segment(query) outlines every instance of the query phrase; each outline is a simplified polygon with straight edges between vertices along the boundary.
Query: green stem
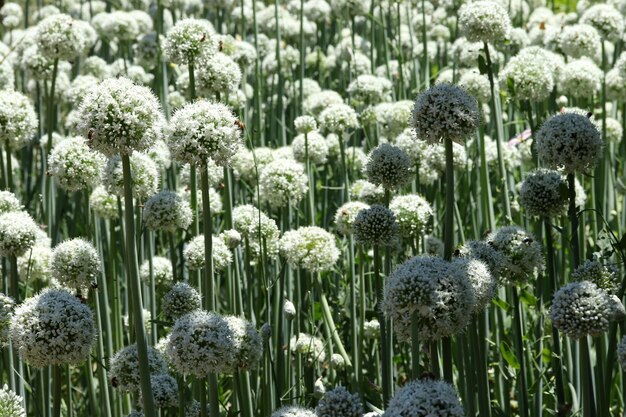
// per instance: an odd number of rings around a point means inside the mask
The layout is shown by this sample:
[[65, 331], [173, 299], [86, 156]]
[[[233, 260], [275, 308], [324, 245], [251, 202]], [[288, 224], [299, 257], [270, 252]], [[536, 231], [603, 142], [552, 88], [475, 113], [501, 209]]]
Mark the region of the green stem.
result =
[[520, 407], [519, 408], [521, 417], [527, 417], [530, 406], [528, 396], [528, 390], [526, 376], [526, 362], [524, 358], [523, 333], [524, 332], [518, 291], [516, 287], [511, 287], [514, 307], [514, 328], [517, 358], [520, 365], [518, 376], [517, 386], [519, 394]]
[[376, 309], [378, 316], [380, 327], [380, 341], [382, 361], [382, 380], [381, 382], [383, 394], [383, 404], [385, 407], [390, 399], [391, 389], [391, 377], [390, 360], [387, 360], [389, 353], [387, 349], [386, 339], [386, 335], [389, 330], [386, 325], [386, 319], [381, 307], [381, 305], [383, 298], [383, 278], [381, 274], [381, 268], [380, 249], [378, 245], [374, 245], [374, 274], [373, 278], [375, 282], [376, 294]]
[[205, 308], [209, 311], [215, 310], [216, 306], [215, 299], [215, 285], [213, 275], [212, 226], [212, 222], [210, 204], [208, 173], [206, 166], [202, 165], [201, 179], [202, 195], [203, 217], [204, 238], [205, 252], [205, 272], [203, 289], [205, 293], [204, 296]]
[[129, 282], [135, 322], [135, 333], [138, 355], [140, 379], [143, 402], [143, 408], [145, 415], [152, 416], [156, 415], [155, 410], [151, 387], [146, 338], [143, 315], [143, 307], [141, 291], [141, 284], [138, 271], [138, 262], [135, 236], [134, 211], [133, 205], [132, 184], [130, 157], [127, 155], [122, 155], [122, 164], [124, 184], [125, 215], [125, 230], [126, 250], [127, 256], [126, 263], [128, 272], [127, 279]]
[[417, 311], [413, 311], [411, 315], [411, 358], [412, 360], [411, 379], [415, 380], [419, 378], [420, 371], [419, 360], [419, 353], [420, 349], [419, 340], [419, 320]]
[[454, 202], [455, 198], [454, 191], [454, 170], [453, 147], [452, 139], [445, 138], [445, 158], [446, 162], [445, 169], [446, 193], [445, 224], [444, 222], [444, 259], [449, 260], [451, 259], [454, 245]]
[[53, 417], [61, 417], [62, 387], [62, 370], [61, 365], [53, 365], [53, 382], [54, 386], [53, 403]]

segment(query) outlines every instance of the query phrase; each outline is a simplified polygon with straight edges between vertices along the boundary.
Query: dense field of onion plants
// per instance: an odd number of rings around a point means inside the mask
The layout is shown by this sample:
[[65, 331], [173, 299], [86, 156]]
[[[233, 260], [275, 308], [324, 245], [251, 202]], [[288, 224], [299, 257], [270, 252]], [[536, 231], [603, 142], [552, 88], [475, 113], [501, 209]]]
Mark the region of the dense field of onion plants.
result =
[[456, 417], [623, 416], [626, 400], [626, 311], [624, 307], [626, 251], [626, 103], [625, 0], [562, 2], [539, 0], [58, 0], [0, 2], [0, 417]]

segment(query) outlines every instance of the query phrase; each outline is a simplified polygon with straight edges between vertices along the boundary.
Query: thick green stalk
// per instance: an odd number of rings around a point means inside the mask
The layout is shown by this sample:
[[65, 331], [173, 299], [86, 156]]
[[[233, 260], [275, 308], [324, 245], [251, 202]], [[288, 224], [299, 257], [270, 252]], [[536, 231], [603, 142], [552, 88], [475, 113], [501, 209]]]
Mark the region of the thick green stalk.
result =
[[380, 326], [380, 342], [382, 361], [382, 381], [381, 381], [383, 396], [383, 409], [387, 405], [390, 399], [391, 391], [391, 371], [390, 367], [391, 361], [388, 356], [389, 354], [387, 346], [385, 342], [387, 333], [389, 330], [386, 325], [386, 319], [381, 307], [381, 305], [383, 298], [383, 278], [381, 274], [381, 268], [380, 249], [378, 245], [374, 245], [374, 273], [373, 278], [375, 282], [376, 294], [376, 302], [375, 309], [376, 309]]
[[[13, 177], [12, 158], [10, 146], [9, 141], [5, 141], [5, 146], [7, 166], [7, 177], [6, 175], [7, 180], [6, 189], [9, 191], [14, 191], [13, 184]], [[2, 158], [0, 154], [0, 163]], [[3, 185], [2, 189], [6, 188]], [[4, 173], [1, 170], [0, 173]], [[4, 181], [4, 178], [1, 180]]]
[[500, 98], [496, 91], [494, 77], [493, 67], [488, 46], [485, 42], [483, 48], [485, 54], [488, 78], [490, 83], [492, 111], [492, 119], [495, 120], [496, 128], [496, 144], [498, 159], [498, 164], [500, 179], [502, 182], [502, 198], [506, 216], [505, 221], [507, 224], [511, 222], [512, 218], [509, 197], [508, 175], [504, 163], [502, 145], [504, 138], [504, 131], [502, 118], [501, 103]]
[[61, 365], [53, 365], [54, 372], [53, 373], [53, 382], [54, 386], [53, 403], [53, 417], [61, 417], [62, 387], [62, 370]]
[[511, 288], [514, 307], [514, 332], [517, 358], [520, 365], [517, 381], [517, 385], [519, 397], [519, 408], [521, 417], [528, 417], [530, 406], [528, 396], [528, 392], [526, 368], [526, 363], [524, 356], [523, 336], [524, 332], [523, 325], [523, 320], [518, 292], [516, 286]]
[[205, 248], [205, 257], [204, 280], [203, 288], [204, 296], [204, 308], [209, 311], [213, 311], [216, 309], [215, 296], [215, 286], [213, 274], [213, 263], [212, 236], [213, 232], [210, 204], [208, 172], [205, 166], [202, 166], [201, 179], [203, 215], [204, 242]]
[[445, 158], [446, 162], [445, 169], [445, 175], [446, 187], [445, 191], [446, 195], [446, 201], [444, 227], [444, 259], [449, 260], [451, 259], [454, 245], [454, 204], [455, 198], [454, 191], [454, 169], [453, 146], [452, 140], [448, 138], [445, 138]]
[[419, 319], [417, 311], [413, 311], [411, 315], [411, 358], [412, 362], [411, 375], [411, 379], [415, 380], [419, 378], [420, 371], [419, 360], [420, 345], [419, 344]]
[[138, 262], [135, 235], [134, 213], [131, 177], [130, 157], [127, 155], [122, 155], [122, 165], [124, 182], [125, 222], [125, 227], [127, 278], [130, 287], [131, 299], [133, 308], [135, 323], [135, 333], [138, 355], [139, 368], [141, 387], [143, 402], [143, 408], [145, 415], [152, 416], [156, 415], [152, 393], [148, 360], [147, 343], [144, 324], [143, 313], [143, 307], [141, 291], [141, 284], [138, 271]]

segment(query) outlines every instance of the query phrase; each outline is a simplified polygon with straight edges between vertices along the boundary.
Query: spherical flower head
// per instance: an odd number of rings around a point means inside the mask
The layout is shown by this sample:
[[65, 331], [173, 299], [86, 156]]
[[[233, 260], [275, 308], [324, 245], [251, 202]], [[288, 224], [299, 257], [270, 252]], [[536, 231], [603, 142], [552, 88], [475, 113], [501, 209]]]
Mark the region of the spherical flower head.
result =
[[393, 85], [388, 79], [367, 74], [360, 75], [348, 85], [346, 92], [350, 94], [352, 100], [359, 105], [368, 104], [376, 104], [385, 101], [389, 101]]
[[333, 369], [338, 370], [340, 371], [345, 369], [346, 364], [345, 360], [342, 355], [337, 353], [333, 353], [331, 356], [330, 361], [330, 367]]
[[469, 258], [455, 258], [452, 263], [454, 267], [458, 269], [460, 274], [465, 275], [473, 289], [475, 300], [472, 311], [477, 313], [485, 309], [496, 295], [498, 284], [497, 280], [492, 274], [487, 264], [481, 260]]
[[23, 17], [23, 12], [21, 7], [18, 3], [10, 2], [6, 2], [0, 9], [0, 21], [5, 28], [9, 30], [16, 28], [21, 24]]
[[258, 366], [263, 354], [263, 339], [252, 323], [240, 317], [230, 316], [223, 318], [227, 321], [232, 333], [232, 338], [234, 342], [234, 349], [236, 349], [236, 355], [233, 364], [234, 369], [241, 371], [254, 369]]
[[414, 103], [410, 100], [401, 100], [393, 103], [382, 103], [375, 106], [374, 110], [378, 124], [381, 128], [381, 132], [384, 137], [391, 139], [395, 138], [409, 128], [411, 121], [411, 116]]
[[278, 243], [280, 232], [275, 221], [259, 210], [251, 205], [242, 205], [234, 208], [232, 215], [234, 228], [240, 233], [245, 243], [250, 251], [250, 256], [255, 259], [262, 255], [272, 258], [278, 254]]
[[140, 267], [140, 278], [146, 285], [150, 285], [150, 267], [152, 267], [152, 276], [157, 287], [157, 289], [163, 288], [169, 286], [173, 280], [173, 269], [172, 262], [167, 258], [159, 256], [152, 257], [152, 262], [149, 260], [145, 260]]
[[336, 245], [334, 236], [325, 230], [315, 226], [301, 227], [295, 230], [287, 231], [280, 240], [279, 244], [281, 253], [294, 268], [300, 267], [312, 272], [319, 272], [331, 270], [337, 262], [340, 253]]
[[197, 311], [185, 315], [176, 320], [171, 333], [166, 350], [167, 355], [176, 371], [186, 375], [190, 374], [200, 378], [205, 377], [212, 373], [229, 373], [234, 371], [238, 352], [235, 339], [229, 322], [223, 317], [213, 312]]
[[[192, 239], [183, 251], [183, 256], [190, 270], [198, 270], [205, 267], [205, 250], [204, 235], [199, 235]], [[220, 271], [227, 267], [232, 261], [232, 253], [226, 245], [223, 239], [218, 236], [212, 236], [212, 252], [213, 266], [215, 271]]]
[[[159, 173], [156, 164], [146, 154], [135, 152], [130, 158], [131, 181], [133, 197], [140, 201], [144, 201], [156, 193], [159, 185]], [[109, 192], [121, 197], [124, 195], [124, 182], [122, 161], [120, 156], [114, 156], [108, 160], [105, 166], [102, 178], [103, 184]]]
[[563, 53], [573, 58], [589, 57], [594, 60], [598, 58], [601, 50], [601, 43], [602, 41], [598, 32], [593, 26], [586, 24], [575, 24], [563, 27], [562, 31], [558, 36], [558, 42]]
[[219, 235], [229, 249], [232, 250], [239, 246], [242, 241], [242, 236], [237, 230], [233, 229], [228, 229], [223, 232]]
[[604, 265], [596, 260], [587, 260], [577, 267], [572, 273], [572, 281], [588, 281], [593, 283], [608, 293], [613, 294], [617, 293], [620, 281], [617, 269]]
[[437, 143], [446, 138], [462, 144], [470, 135], [474, 133], [480, 122], [480, 114], [476, 99], [466, 92], [463, 88], [447, 83], [438, 83], [418, 95], [415, 101], [413, 112], [413, 125], [418, 139], [424, 140], [431, 143]]
[[9, 339], [9, 335], [10, 325], [13, 314], [15, 307], [15, 301], [10, 297], [0, 292], [0, 347], [8, 345]]
[[283, 306], [283, 312], [288, 320], [291, 320], [295, 318], [297, 314], [296, 308], [292, 302], [288, 300], [285, 300]]
[[369, 208], [369, 205], [358, 201], [354, 201], [352, 202], [348, 202], [341, 206], [337, 211], [335, 215], [335, 222], [337, 230], [340, 233], [347, 236], [353, 234], [353, 224], [358, 214], [361, 210]]
[[587, 9], [580, 18], [580, 23], [591, 25], [599, 32], [603, 39], [614, 41], [618, 40], [621, 36], [624, 30], [624, 17], [614, 6], [604, 3], [591, 6]]
[[[161, 408], [172, 407], [178, 405], [178, 385], [176, 379], [166, 373], [158, 373], [150, 376], [151, 389], [155, 406]], [[139, 403], [142, 403], [141, 391], [139, 391]]]
[[357, 215], [353, 223], [353, 233], [356, 242], [363, 245], [369, 245], [390, 246], [394, 244], [398, 236], [399, 227], [394, 214], [391, 210], [381, 205], [375, 204], [368, 208], [361, 210]]
[[457, 393], [454, 387], [446, 382], [435, 380], [415, 380], [408, 383], [398, 390], [390, 401], [388, 406], [384, 412], [383, 417], [407, 416], [416, 417], [464, 417], [465, 413], [461, 404]]
[[490, 84], [488, 79], [486, 76], [475, 71], [467, 71], [459, 78], [459, 85], [465, 89], [469, 94], [476, 98], [479, 103], [488, 103], [491, 98]]
[[536, 147], [539, 158], [547, 167], [555, 169], [562, 169], [567, 173], [583, 173], [593, 169], [602, 156], [603, 144], [600, 132], [595, 124], [585, 116], [573, 113], [560, 113], [547, 120], [536, 134]]
[[320, 125], [320, 129], [329, 133], [335, 133], [340, 134], [346, 132], [351, 129], [355, 129], [359, 127], [358, 117], [354, 109], [346, 104], [340, 103], [331, 105], [321, 112], [318, 119]]
[[606, 117], [606, 138], [607, 142], [612, 142], [616, 143], [622, 140], [623, 134], [623, 127], [619, 121], [611, 117]]
[[215, 103], [205, 100], [200, 100], [185, 105], [175, 113], [170, 122], [168, 129], [168, 141], [174, 158], [183, 163], [196, 163], [200, 165], [206, 165], [208, 159], [212, 159], [217, 165], [223, 166], [227, 164], [240, 147], [241, 141], [241, 131], [236, 118], [228, 107], [220, 103]]
[[142, 151], [151, 147], [162, 134], [163, 116], [159, 101], [149, 88], [138, 85], [125, 77], [107, 79], [95, 86], [91, 92], [85, 96], [78, 110], [78, 128], [87, 137], [89, 146], [110, 157], [119, 154], [128, 155], [135, 151]]
[[232, 165], [234, 174], [237, 179], [241, 179], [251, 184], [256, 184], [258, 172], [260, 172], [265, 165], [274, 160], [275, 156], [275, 151], [266, 147], [259, 147], [252, 150], [241, 148], [233, 158], [232, 161]]
[[90, 207], [96, 215], [104, 219], [110, 219], [117, 218], [119, 214], [118, 212], [117, 197], [113, 194], [108, 192], [104, 186], [98, 185], [92, 192], [89, 198], [89, 205]]
[[499, 278], [511, 283], [520, 282], [525, 282], [534, 277], [543, 270], [544, 264], [544, 258], [540, 243], [536, 240], [532, 234], [517, 226], [507, 226], [499, 229], [489, 234], [485, 240], [494, 249], [505, 256], [501, 259], [505, 262], [499, 266]]
[[347, 389], [339, 385], [338, 387], [326, 392], [317, 405], [315, 412], [318, 417], [361, 417], [363, 413], [363, 407], [359, 395], [350, 393]]
[[199, 91], [211, 96], [216, 95], [220, 93], [225, 94], [236, 92], [241, 82], [242, 74], [239, 65], [229, 56], [220, 52], [206, 56], [204, 53], [198, 61], [197, 76], [196, 82]]
[[163, 48], [165, 54], [171, 62], [179, 64], [186, 64], [193, 63], [202, 53], [212, 53], [215, 49], [215, 43], [213, 39], [215, 31], [212, 25], [208, 20], [202, 19], [182, 19], [177, 22], [167, 33]]
[[17, 348], [21, 358], [27, 363], [37, 368], [42, 368], [50, 365], [79, 364], [88, 358], [92, 346], [95, 341], [96, 329], [92, 311], [75, 296], [66, 290], [48, 288], [37, 295], [27, 299], [16, 309], [11, 322], [11, 340]]
[[[123, 348], [115, 353], [110, 360], [108, 371], [109, 378], [113, 387], [123, 392], [139, 392], [141, 388], [140, 382], [139, 359], [138, 349], [136, 343]], [[152, 347], [148, 345], [148, 367], [152, 375], [163, 374], [167, 372], [167, 364], [162, 354]]]
[[0, 191], [0, 214], [11, 212], [15, 212], [23, 210], [23, 206], [17, 197], [11, 191]]
[[379, 204], [383, 202], [384, 196], [384, 191], [382, 186], [377, 186], [366, 180], [356, 180], [350, 187], [349, 193], [351, 198], [355, 200], [359, 200], [364, 202], [368, 204]]
[[201, 310], [201, 297], [198, 291], [186, 282], [177, 282], [164, 297], [162, 301], [162, 310], [165, 317], [170, 320], [176, 320], [180, 317], [197, 310]]
[[183, 199], [180, 195], [172, 191], [164, 190], [154, 195], [148, 199], [144, 205], [143, 219], [146, 227], [151, 230], [160, 230], [174, 233], [178, 229], [187, 229], [192, 222], [193, 216], [191, 208], [188, 202]]
[[38, 124], [38, 120], [33, 107], [28, 98], [19, 92], [11, 90], [0, 90], [0, 102], [3, 104], [0, 107], [0, 142], [14, 150], [19, 149], [31, 142], [35, 133]]
[[0, 90], [9, 90], [13, 89], [15, 79], [14, 74], [13, 68], [10, 62], [6, 59], [0, 63]]
[[52, 275], [59, 282], [67, 287], [79, 290], [87, 288], [98, 281], [98, 277], [101, 271], [101, 262], [97, 251], [91, 243], [81, 238], [75, 238], [58, 244], [53, 250], [50, 264]]
[[349, 172], [356, 172], [360, 173], [365, 165], [367, 161], [367, 156], [361, 147], [348, 147], [345, 149], [346, 165]]
[[559, 289], [554, 295], [549, 314], [553, 324], [558, 330], [572, 338], [578, 339], [588, 335], [599, 336], [607, 331], [611, 320], [612, 308], [610, 298], [606, 292], [590, 281], [581, 281], [567, 284]]
[[531, 172], [524, 180], [521, 185], [519, 193], [520, 199], [520, 203], [529, 215], [550, 218], [561, 215], [564, 211], [567, 204], [567, 182], [560, 172], [543, 168], [539, 168]]
[[10, 390], [6, 384], [0, 390], [0, 415], [7, 417], [26, 417], [26, 413], [24, 408], [22, 405], [24, 400], [14, 392]]
[[39, 229], [30, 215], [25, 212], [18, 211], [5, 213], [0, 215], [0, 256], [8, 257], [13, 256], [18, 257], [24, 254], [28, 250], [33, 247], [36, 241], [37, 235]]
[[404, 237], [413, 239], [418, 238], [424, 234], [427, 230], [430, 220], [433, 215], [433, 210], [431, 206], [425, 199], [418, 195], [406, 195], [393, 198], [389, 205], [390, 210], [394, 213], [400, 230], [400, 234]]
[[366, 321], [364, 324], [364, 337], [368, 339], [375, 339], [379, 338], [380, 334], [380, 324], [378, 320], [376, 319], [372, 319], [374, 320]]
[[573, 97], [588, 97], [597, 94], [600, 90], [602, 84], [603, 72], [595, 63], [588, 58], [584, 57], [579, 59], [568, 62], [563, 68], [558, 81], [559, 90], [566, 95]]
[[308, 179], [302, 164], [288, 159], [275, 160], [264, 167], [260, 173], [259, 180], [260, 194], [269, 204], [273, 208], [280, 208], [289, 205], [296, 206], [302, 199], [308, 190]]
[[312, 409], [308, 409], [300, 406], [294, 406], [288, 405], [290, 406], [285, 406], [277, 410], [272, 413], [271, 417], [317, 417], [316, 413]]
[[507, 88], [511, 95], [519, 100], [542, 101], [549, 97], [554, 88], [555, 80], [552, 72], [545, 61], [534, 58], [530, 59], [520, 54], [511, 58], [500, 72], [499, 77], [501, 88]]
[[42, 54], [50, 60], [71, 60], [79, 54], [83, 47], [85, 40], [80, 32], [74, 24], [72, 17], [66, 14], [56, 14], [43, 19], [37, 26], [37, 31], [35, 35], [35, 41], [39, 47]]
[[506, 9], [498, 3], [490, 1], [476, 1], [469, 3], [463, 4], [459, 10], [458, 21], [460, 32], [471, 42], [478, 42], [493, 43], [500, 42], [508, 38], [511, 30], [511, 20]]
[[54, 146], [48, 157], [48, 174], [54, 177], [60, 188], [70, 191], [75, 191], [96, 186], [100, 180], [100, 176], [104, 163], [104, 157], [99, 153], [91, 150], [83, 137], [74, 137], [65, 139]]
[[475, 259], [479, 260], [485, 263], [494, 277], [498, 278], [505, 272], [505, 254], [496, 250], [492, 245], [485, 241], [472, 240], [467, 242], [456, 250], [455, 255], [462, 258]]
[[325, 90], [320, 92], [312, 94], [305, 99], [303, 103], [303, 107], [304, 113], [311, 115], [319, 119], [320, 114], [326, 109], [336, 104], [343, 104], [343, 97], [338, 93], [332, 90]]
[[299, 353], [303, 355], [307, 366], [312, 366], [316, 363], [323, 363], [326, 359], [325, 343], [321, 339], [312, 335], [304, 333], [299, 333], [297, 337], [293, 335], [290, 344], [292, 351]]
[[380, 185], [387, 190], [395, 190], [400, 188], [410, 180], [410, 176], [413, 166], [412, 161], [406, 153], [400, 148], [387, 143], [384, 143], [373, 149], [368, 156], [364, 169], [364, 173], [370, 182], [376, 185]]
[[383, 293], [384, 297], [382, 305], [386, 315], [394, 320], [394, 328], [400, 340], [410, 340], [411, 330], [411, 318], [414, 312], [418, 315], [419, 330], [421, 340], [434, 340], [453, 335], [463, 330], [471, 317], [467, 313], [473, 309], [475, 301], [474, 291], [467, 277], [458, 270], [453, 264], [438, 257], [424, 256], [418, 256], [407, 261], [396, 268], [385, 282]]
[[307, 115], [303, 115], [295, 118], [294, 121], [294, 128], [298, 134], [306, 134], [317, 130], [317, 124], [315, 118]]
[[327, 142], [325, 137], [320, 134], [316, 131], [312, 131], [306, 134], [300, 134], [295, 137], [291, 144], [295, 160], [301, 163], [305, 163], [307, 155], [310, 162], [314, 164], [322, 164], [326, 162], [329, 151]]

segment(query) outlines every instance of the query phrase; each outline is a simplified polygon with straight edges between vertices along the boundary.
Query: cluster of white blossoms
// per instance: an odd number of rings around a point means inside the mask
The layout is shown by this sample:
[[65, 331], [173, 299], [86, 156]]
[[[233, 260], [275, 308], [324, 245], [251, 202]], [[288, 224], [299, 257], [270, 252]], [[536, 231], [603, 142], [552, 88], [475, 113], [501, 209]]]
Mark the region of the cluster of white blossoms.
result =
[[[508, 88], [510, 93], [515, 97], [521, 100], [540, 101], [549, 97], [553, 90], [555, 83], [554, 77], [546, 62], [542, 60], [532, 59], [519, 55], [511, 58], [500, 72], [499, 77], [501, 88]], [[509, 87], [510, 83], [512, 86], [512, 92]]]
[[207, 164], [207, 160], [211, 159], [218, 165], [222, 166], [228, 163], [241, 146], [241, 129], [237, 124], [237, 119], [229, 108], [223, 104], [204, 100], [200, 100], [195, 102], [187, 104], [175, 112], [168, 126], [168, 141], [173, 157], [177, 160], [184, 163], [195, 163], [201, 166]]
[[378, 204], [375, 204], [370, 207], [359, 211], [355, 219], [352, 223], [353, 234], [356, 242], [363, 245], [367, 245], [390, 246], [396, 243], [399, 232], [399, 227], [393, 212], [388, 208]]
[[102, 268], [100, 258], [96, 249], [91, 243], [81, 238], [76, 238], [60, 243], [53, 249], [50, 261], [50, 268], [52, 273], [52, 277], [62, 284], [69, 288], [80, 290], [88, 288], [99, 280], [99, 276]]
[[397, 222], [399, 226], [400, 233], [403, 237], [414, 238], [418, 238], [424, 234], [428, 229], [430, 220], [433, 215], [433, 210], [430, 204], [422, 197], [416, 194], [397, 196], [392, 199], [389, 205], [389, 209], [394, 213]]
[[117, 199], [116, 195], [108, 192], [106, 188], [103, 185], [99, 185], [94, 188], [89, 198], [89, 206], [96, 215], [104, 219], [112, 219], [119, 216]]
[[10, 325], [14, 310], [15, 306], [15, 302], [12, 298], [7, 295], [0, 293], [0, 347], [8, 345], [9, 339], [9, 335]]
[[462, 88], [448, 83], [439, 83], [419, 94], [416, 99], [413, 111], [413, 124], [417, 137], [430, 143], [438, 143], [446, 138], [458, 143], [462, 143], [473, 133], [480, 123], [480, 115], [477, 101]]
[[13, 391], [9, 389], [6, 383], [0, 390], [0, 415], [7, 417], [26, 417], [26, 412], [23, 406], [23, 399]]
[[386, 78], [379, 77], [372, 75], [364, 74], [359, 76], [347, 86], [346, 92], [350, 94], [352, 100], [353, 100], [360, 104], [369, 105], [391, 100], [392, 83]]
[[540, 243], [536, 240], [532, 234], [517, 226], [508, 226], [496, 230], [488, 235], [484, 241], [502, 256], [498, 268], [499, 273], [498, 278], [507, 282], [525, 282], [535, 277], [543, 271], [544, 263], [544, 259]]
[[176, 282], [162, 300], [162, 311], [164, 316], [169, 319], [174, 320], [187, 314], [200, 309], [201, 307], [201, 297], [198, 291], [186, 282]]
[[289, 406], [284, 406], [280, 408], [272, 413], [271, 417], [318, 417], [314, 410], [305, 408], [300, 406], [296, 406], [288, 405]]
[[73, 137], [67, 138], [54, 146], [48, 158], [48, 171], [55, 179], [60, 187], [69, 191], [74, 191], [92, 187], [99, 184], [102, 170], [104, 166], [104, 157], [98, 152], [92, 151], [83, 137]]
[[141, 264], [139, 272], [141, 280], [147, 285], [151, 285], [150, 277], [152, 268], [152, 277], [158, 290], [159, 289], [167, 287], [172, 284], [173, 276], [173, 267], [170, 259], [160, 256], [156, 256], [146, 260]]
[[464, 4], [459, 10], [458, 22], [460, 30], [470, 42], [483, 42], [487, 43], [501, 41], [508, 38], [511, 30], [511, 21], [508, 13], [505, 8], [498, 3], [491, 1], [481, 1], [483, 0]]
[[64, 14], [56, 14], [43, 19], [37, 26], [37, 31], [35, 34], [35, 40], [41, 53], [46, 57], [50, 59], [70, 60], [76, 56], [82, 51], [87, 40], [82, 36], [83, 34], [71, 16]]
[[[131, 184], [133, 197], [140, 201], [144, 201], [157, 192], [159, 185], [159, 172], [155, 163], [150, 157], [143, 153], [135, 152], [130, 157], [130, 162]], [[122, 160], [120, 156], [114, 156], [109, 158], [105, 166], [102, 176], [102, 182], [108, 192], [112, 193], [120, 197], [124, 197], [124, 180]]]
[[555, 115], [544, 123], [536, 135], [535, 144], [539, 158], [547, 167], [555, 169], [562, 169], [567, 173], [582, 173], [594, 168], [602, 155], [603, 145], [601, 134], [597, 127], [589, 118], [579, 114], [568, 112]]
[[300, 267], [312, 272], [318, 272], [331, 270], [338, 260], [340, 253], [336, 245], [334, 236], [323, 229], [315, 226], [309, 226], [287, 231], [281, 238], [279, 244], [281, 253], [293, 267]]
[[278, 254], [278, 241], [280, 233], [275, 221], [259, 210], [251, 205], [242, 205], [234, 208], [232, 214], [234, 229], [241, 234], [244, 244], [250, 252], [250, 256], [255, 259], [262, 255], [272, 258]]
[[586, 260], [573, 271], [572, 272], [571, 277], [573, 281], [588, 281], [593, 283], [610, 294], [616, 294], [620, 284], [619, 273], [617, 268], [613, 266], [608, 266], [603, 264], [597, 260]]
[[0, 214], [3, 214], [9, 212], [23, 211], [23, 206], [18, 198], [12, 192], [3, 190], [4, 191], [0, 191]]
[[334, 219], [337, 231], [342, 234], [347, 236], [352, 234], [353, 230], [353, 224], [359, 212], [364, 209], [369, 208], [369, 205], [365, 203], [357, 201], [351, 201], [353, 202], [348, 202], [338, 208]]
[[281, 208], [288, 205], [297, 206], [308, 190], [308, 179], [302, 164], [288, 159], [276, 159], [263, 167], [260, 173], [259, 181], [260, 193], [261, 197], [273, 208]]
[[12, 257], [11, 256], [19, 257], [35, 245], [38, 232], [40, 230], [32, 218], [28, 213], [20, 211], [12, 211], [0, 215], [0, 256]]
[[216, 45], [214, 39], [215, 30], [210, 22], [204, 19], [181, 19], [168, 32], [163, 47], [164, 52], [170, 61], [179, 64], [188, 64], [193, 62], [204, 53], [210, 53], [214, 51]]
[[[113, 387], [123, 392], [136, 392], [140, 391], [140, 385], [139, 356], [136, 343], [123, 348], [115, 353], [110, 360], [108, 371], [108, 375]], [[148, 345], [147, 356], [148, 360], [147, 362], [149, 371], [151, 375], [162, 374], [167, 372], [167, 364], [163, 355], [153, 348]]]
[[291, 144], [295, 160], [305, 164], [307, 156], [311, 163], [319, 165], [326, 163], [329, 150], [329, 148], [325, 137], [316, 131], [310, 131], [309, 133], [296, 135]]
[[75, 296], [65, 289], [57, 289], [47, 288], [35, 296], [27, 299], [16, 309], [11, 321], [10, 333], [12, 342], [25, 362], [37, 368], [41, 368], [51, 365], [78, 364], [87, 359], [96, 338], [96, 327], [92, 311]]
[[173, 327], [167, 343], [166, 352], [171, 363], [177, 372], [202, 378], [212, 373], [230, 373], [240, 369], [249, 369], [254, 367], [262, 355], [262, 345], [260, 337], [252, 327], [244, 320], [221, 316], [213, 312], [195, 311], [178, 318]]
[[341, 386], [337, 386], [336, 388], [325, 392], [315, 409], [315, 414], [319, 417], [361, 417], [363, 414], [363, 407], [359, 395], [350, 393], [347, 389]]
[[19, 92], [10, 90], [0, 90], [0, 100], [3, 104], [0, 107], [0, 143], [15, 150], [19, 149], [31, 142], [35, 133], [38, 124], [36, 115], [33, 106], [28, 98]]
[[563, 68], [558, 83], [560, 91], [573, 97], [589, 97], [598, 93], [601, 88], [603, 76], [602, 70], [589, 58], [584, 57], [579, 59], [570, 61]]
[[318, 118], [320, 130], [330, 133], [340, 134], [359, 127], [358, 117], [356, 112], [352, 107], [341, 103], [332, 104], [324, 109], [320, 114]]
[[186, 229], [191, 223], [193, 219], [193, 215], [190, 204], [174, 191], [163, 190], [149, 198], [144, 205], [143, 218], [146, 227], [151, 230], [161, 230], [170, 232], [174, 232], [178, 229]]
[[462, 269], [457, 268], [450, 262], [438, 257], [424, 256], [418, 256], [407, 261], [396, 268], [385, 282], [384, 289], [383, 309], [386, 315], [394, 321], [394, 329], [401, 340], [410, 340], [412, 315], [416, 313], [419, 326], [420, 340], [434, 340], [453, 335], [463, 330], [468, 323], [470, 317], [467, 313], [473, 310], [475, 301], [475, 293], [466, 275], [460, 273]]
[[415, 380], [408, 383], [398, 390], [390, 401], [388, 406], [383, 414], [383, 417], [409, 416], [416, 417], [464, 417], [465, 413], [455, 388], [447, 382], [427, 379], [425, 380]]
[[364, 169], [364, 173], [369, 181], [376, 185], [380, 185], [386, 190], [397, 190], [410, 181], [413, 165], [411, 160], [407, 154], [399, 147], [387, 143], [380, 145], [372, 150], [368, 156]]
[[588, 335], [599, 336], [608, 330], [610, 322], [615, 318], [615, 307], [613, 299], [602, 289], [592, 282], [586, 281], [580, 281], [567, 284], [559, 289], [554, 295], [549, 313], [553, 324], [559, 331], [572, 338], [579, 339]]
[[202, 55], [198, 61], [197, 80], [196, 80], [199, 91], [209, 96], [215, 96], [221, 94], [231, 94], [236, 93], [241, 81], [242, 74], [239, 65], [229, 56], [220, 52], [218, 52], [210, 56]]
[[519, 192], [520, 203], [529, 215], [550, 218], [563, 214], [567, 205], [567, 199], [564, 194], [567, 189], [567, 182], [560, 172], [543, 168], [539, 168], [531, 172], [524, 180], [521, 184]]
[[305, 333], [300, 333], [297, 335], [292, 336], [290, 343], [291, 349], [292, 351], [303, 355], [307, 365], [311, 366], [317, 363], [324, 363], [327, 357], [325, 343], [318, 337]]
[[158, 100], [149, 88], [137, 85], [127, 78], [122, 77], [114, 79], [107, 79], [95, 86], [82, 102], [78, 110], [78, 127], [81, 133], [87, 137], [89, 146], [108, 156], [131, 154], [134, 151], [141, 151], [146, 150], [162, 135], [163, 115]]
[[[198, 270], [205, 267], [205, 250], [204, 235], [198, 235], [192, 239], [182, 252], [187, 266], [191, 270]], [[214, 270], [219, 271], [225, 269], [232, 261], [232, 254], [230, 250], [226, 245], [223, 239], [217, 236], [212, 236], [212, 259]]]

